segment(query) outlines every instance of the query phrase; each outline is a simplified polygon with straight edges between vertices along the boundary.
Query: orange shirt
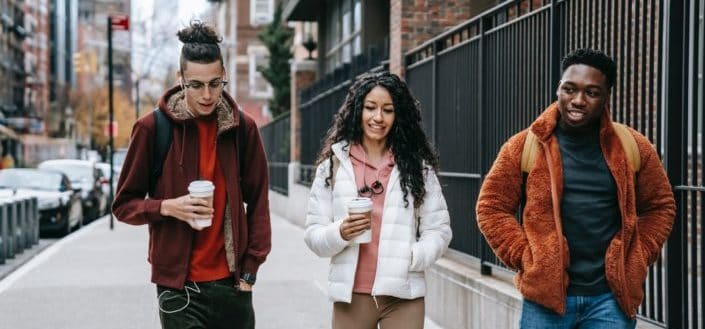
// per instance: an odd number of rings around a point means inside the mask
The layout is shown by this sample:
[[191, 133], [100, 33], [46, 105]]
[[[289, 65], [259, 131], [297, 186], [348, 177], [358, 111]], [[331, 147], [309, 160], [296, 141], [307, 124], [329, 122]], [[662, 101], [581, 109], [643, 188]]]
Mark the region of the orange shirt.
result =
[[372, 220], [371, 226], [372, 232], [372, 239], [370, 243], [360, 244], [359, 257], [354, 281], [353, 292], [370, 294], [375, 280], [377, 265], [381, 225], [383, 220], [382, 215], [387, 187], [392, 170], [395, 164], [392, 152], [388, 150], [381, 162], [377, 167], [367, 162], [367, 158], [363, 147], [359, 144], [353, 144], [351, 147], [350, 156], [354, 171], [356, 184], [358, 189], [362, 188], [366, 184], [370, 187], [375, 180], [379, 180], [384, 188], [384, 192], [371, 197], [373, 205], [371, 214]]
[[218, 280], [231, 276], [227, 263], [224, 242], [223, 223], [226, 200], [226, 184], [223, 172], [217, 159], [216, 149], [217, 133], [217, 122], [215, 114], [205, 118], [200, 118], [196, 120], [199, 136], [199, 173], [202, 179], [212, 181], [215, 186], [213, 204], [215, 209], [212, 225], [196, 233], [196, 236], [191, 254], [188, 279], [197, 282]]

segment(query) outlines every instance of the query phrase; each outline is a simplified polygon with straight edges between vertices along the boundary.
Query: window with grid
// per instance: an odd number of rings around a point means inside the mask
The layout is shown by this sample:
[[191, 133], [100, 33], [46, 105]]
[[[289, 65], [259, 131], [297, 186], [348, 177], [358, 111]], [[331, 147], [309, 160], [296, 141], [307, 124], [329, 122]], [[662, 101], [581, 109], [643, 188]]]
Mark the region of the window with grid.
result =
[[250, 21], [251, 25], [256, 26], [267, 24], [271, 22], [273, 18], [274, 10], [274, 0], [250, 0]]
[[326, 53], [325, 57], [326, 71], [329, 72], [346, 63], [350, 63], [353, 57], [362, 52], [361, 45], [361, 0], [338, 0], [336, 5], [329, 6], [327, 14], [329, 18], [328, 24]]
[[257, 69], [258, 66], [268, 66], [269, 57], [268, 56], [268, 52], [266, 48], [262, 46], [249, 46], [248, 49], [249, 65], [248, 80], [250, 96], [256, 98], [268, 98], [272, 96], [272, 89], [267, 81]]

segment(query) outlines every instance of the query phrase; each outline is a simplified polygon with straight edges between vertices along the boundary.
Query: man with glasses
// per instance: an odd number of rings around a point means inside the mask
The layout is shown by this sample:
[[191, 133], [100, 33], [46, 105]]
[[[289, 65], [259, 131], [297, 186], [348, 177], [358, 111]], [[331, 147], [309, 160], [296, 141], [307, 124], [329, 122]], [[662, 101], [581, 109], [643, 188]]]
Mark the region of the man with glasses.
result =
[[[160, 175], [155, 178], [153, 166], [161, 165], [155, 141], [158, 127], [156, 115], [145, 115], [134, 124], [130, 144], [119, 180], [113, 211], [119, 220], [134, 225], [148, 224], [150, 235], [149, 261], [152, 267], [152, 280], [156, 285], [162, 328], [254, 328], [254, 313], [252, 305], [252, 290], [258, 269], [270, 251], [271, 232], [268, 205], [268, 169], [260, 135], [254, 122], [248, 115], [239, 113], [239, 106], [224, 89], [227, 83], [222, 55], [218, 44], [221, 40], [212, 27], [196, 21], [176, 34], [184, 44], [180, 54], [179, 85], [167, 91], [159, 102], [159, 109], [171, 123], [171, 143], [164, 157]], [[189, 183], [196, 181], [209, 180], [214, 188], [211, 198], [196, 198], [189, 194]], [[210, 226], [198, 225], [201, 219], [212, 221]]]

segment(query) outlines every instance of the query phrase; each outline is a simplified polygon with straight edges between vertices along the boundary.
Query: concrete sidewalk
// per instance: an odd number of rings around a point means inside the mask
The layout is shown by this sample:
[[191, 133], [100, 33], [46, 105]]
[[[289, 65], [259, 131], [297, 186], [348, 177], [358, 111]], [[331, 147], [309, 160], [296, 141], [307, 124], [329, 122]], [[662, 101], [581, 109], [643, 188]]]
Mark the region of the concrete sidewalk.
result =
[[[120, 329], [159, 328], [156, 300], [156, 289], [149, 281], [149, 267], [146, 261], [147, 251], [147, 226], [135, 227], [116, 222], [114, 231], [110, 231], [108, 217], [104, 217], [49, 247], [26, 264], [0, 281], [0, 327], [20, 329], [48, 328], [57, 329], [80, 329], [111, 328]], [[258, 281], [254, 291], [254, 301], [257, 318], [257, 328], [330, 328], [331, 306], [322, 289], [326, 281], [328, 261], [317, 257], [303, 244], [303, 230], [274, 215], [272, 215], [273, 249], [267, 261], [260, 269]]]

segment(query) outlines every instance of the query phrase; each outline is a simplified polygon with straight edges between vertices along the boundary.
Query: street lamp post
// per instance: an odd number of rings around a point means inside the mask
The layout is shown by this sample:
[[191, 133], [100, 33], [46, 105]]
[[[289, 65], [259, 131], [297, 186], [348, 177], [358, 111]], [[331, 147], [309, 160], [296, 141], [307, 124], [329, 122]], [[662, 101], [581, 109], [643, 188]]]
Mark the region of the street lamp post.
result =
[[[110, 185], [109, 183], [110, 199], [114, 199], [113, 191], [114, 177], [114, 162], [113, 158], [114, 146], [114, 127], [113, 86], [113, 73], [112, 34], [112, 29], [129, 31], [129, 17], [126, 15], [107, 16], [108, 59], [108, 73], [109, 115], [109, 124], [108, 128], [109, 132], [109, 146], [108, 155], [110, 158]], [[114, 229], [114, 219], [111, 210], [110, 215], [110, 229]]]
[[138, 77], [134, 82], [135, 86], [135, 122], [138, 118], [139, 120], [140, 110], [140, 95], [139, 90], [140, 80], [142, 80]]

